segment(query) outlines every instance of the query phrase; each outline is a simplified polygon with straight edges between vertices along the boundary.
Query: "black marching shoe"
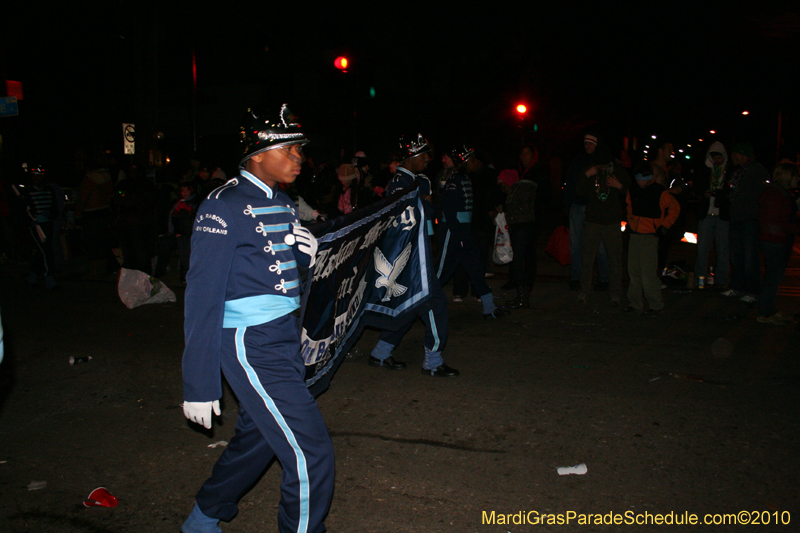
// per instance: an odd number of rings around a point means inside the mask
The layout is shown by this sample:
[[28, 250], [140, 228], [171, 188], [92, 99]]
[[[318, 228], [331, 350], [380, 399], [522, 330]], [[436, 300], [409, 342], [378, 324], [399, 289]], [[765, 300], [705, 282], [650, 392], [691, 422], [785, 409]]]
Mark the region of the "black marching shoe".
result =
[[503, 318], [511, 314], [511, 312], [505, 307], [498, 307], [490, 313], [484, 314], [483, 316], [485, 320], [493, 320]]
[[455, 377], [460, 375], [459, 371], [450, 367], [443, 363], [442, 365], [434, 369], [427, 369], [423, 368], [422, 371], [423, 374], [430, 375], [436, 377]]
[[504, 305], [505, 309], [526, 309], [530, 307], [530, 296], [531, 290], [527, 287], [522, 287], [517, 289], [517, 297]]
[[390, 370], [401, 370], [406, 368], [407, 364], [404, 362], [396, 360], [391, 356], [383, 360], [370, 356], [368, 362], [370, 366], [381, 367]]

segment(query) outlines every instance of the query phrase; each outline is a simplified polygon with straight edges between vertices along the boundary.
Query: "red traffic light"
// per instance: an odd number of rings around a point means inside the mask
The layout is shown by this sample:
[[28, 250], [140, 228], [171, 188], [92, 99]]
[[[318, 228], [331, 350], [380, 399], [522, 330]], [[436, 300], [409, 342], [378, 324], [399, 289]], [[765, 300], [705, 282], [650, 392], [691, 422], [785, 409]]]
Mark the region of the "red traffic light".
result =
[[347, 58], [343, 56], [340, 56], [336, 58], [334, 62], [334, 66], [338, 69], [344, 71], [348, 68], [349, 62]]
[[523, 115], [527, 113], [528, 109], [526, 105], [524, 104], [518, 104], [515, 109], [516, 111], [519, 115]]

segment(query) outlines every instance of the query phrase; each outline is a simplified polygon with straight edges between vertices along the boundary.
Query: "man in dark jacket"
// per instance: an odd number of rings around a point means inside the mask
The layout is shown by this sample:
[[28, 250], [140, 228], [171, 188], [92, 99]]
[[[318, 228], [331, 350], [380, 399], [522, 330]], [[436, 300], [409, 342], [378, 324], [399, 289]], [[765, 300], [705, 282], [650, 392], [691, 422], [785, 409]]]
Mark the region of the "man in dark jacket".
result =
[[722, 294], [729, 296], [736, 296], [746, 303], [755, 302], [760, 291], [760, 258], [758, 245], [759, 229], [759, 198], [764, 188], [764, 184], [770, 177], [768, 172], [762, 165], [755, 161], [753, 147], [748, 143], [739, 143], [732, 149], [732, 160], [736, 166], [726, 187], [730, 204], [730, 237], [732, 272], [730, 289]]
[[[580, 285], [582, 261], [581, 250], [586, 214], [586, 197], [577, 194], [576, 189], [579, 180], [586, 168], [592, 164], [593, 155], [597, 147], [597, 137], [594, 133], [590, 132], [584, 136], [584, 152], [573, 160], [567, 171], [563, 191], [562, 203], [568, 214], [571, 264], [570, 269], [570, 290], [580, 290]], [[597, 255], [597, 264], [600, 287], [608, 287], [608, 279], [609, 271], [607, 254], [601, 242]]]
[[588, 294], [591, 288], [593, 262], [602, 242], [608, 254], [610, 295], [612, 305], [619, 305], [621, 296], [622, 235], [620, 229], [620, 224], [623, 217], [623, 203], [630, 181], [629, 177], [621, 162], [612, 158], [609, 149], [601, 145], [595, 150], [593, 161], [581, 177], [576, 187], [576, 193], [586, 197], [586, 218], [581, 253], [582, 258], [581, 277], [581, 291], [578, 297], [579, 303], [586, 303]]

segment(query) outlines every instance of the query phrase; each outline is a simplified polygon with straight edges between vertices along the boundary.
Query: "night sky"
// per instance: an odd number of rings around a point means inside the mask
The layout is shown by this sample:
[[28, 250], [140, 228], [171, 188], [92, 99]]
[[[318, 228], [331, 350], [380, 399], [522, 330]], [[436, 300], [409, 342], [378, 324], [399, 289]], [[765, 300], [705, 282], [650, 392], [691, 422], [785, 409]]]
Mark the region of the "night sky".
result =
[[[146, 123], [164, 134], [164, 149], [191, 155], [196, 140], [200, 158], [227, 159], [242, 112], [251, 105], [274, 107], [284, 101], [300, 116], [318, 150], [364, 149], [377, 154], [391, 148], [399, 132], [421, 131], [438, 145], [466, 142], [489, 150], [505, 161], [524, 137], [552, 147], [577, 146], [583, 130], [591, 125], [618, 151], [623, 136], [666, 135], [678, 144], [710, 139], [708, 130], [714, 128], [723, 142], [752, 140], [766, 164], [774, 162], [779, 111], [787, 150], [793, 151], [800, 138], [794, 69], [800, 42], [800, 8], [751, 2], [750, 12], [674, 3], [640, 3], [633, 7], [596, 6], [578, 10], [571, 1], [521, 7], [503, 2], [467, 2], [448, 7], [372, 3], [365, 7], [281, 3], [95, 2], [94, 8], [26, 2], [5, 7], [0, 54], [4, 78], [23, 82], [25, 94], [20, 117], [0, 119], [4, 166], [25, 157], [52, 159], [68, 173], [70, 159], [77, 149], [88, 155], [106, 149], [121, 153], [121, 122]], [[518, 100], [527, 103], [533, 112], [522, 124], [512, 111]], [[345, 75], [332, 66], [338, 54], [350, 58], [352, 66]], [[193, 113], [192, 52], [197, 61], [197, 96]], [[377, 96], [367, 97], [372, 86]]]

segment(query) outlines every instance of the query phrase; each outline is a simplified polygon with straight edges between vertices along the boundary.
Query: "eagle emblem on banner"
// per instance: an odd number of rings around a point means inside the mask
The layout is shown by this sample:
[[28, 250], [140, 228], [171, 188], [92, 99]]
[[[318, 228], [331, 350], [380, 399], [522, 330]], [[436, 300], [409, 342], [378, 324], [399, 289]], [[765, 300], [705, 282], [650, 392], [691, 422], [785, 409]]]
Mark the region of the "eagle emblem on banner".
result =
[[383, 302], [389, 301], [392, 297], [396, 297], [403, 294], [407, 291], [407, 287], [399, 284], [396, 281], [408, 262], [411, 255], [411, 243], [409, 243], [398, 256], [393, 263], [390, 263], [383, 254], [380, 249], [376, 247], [374, 251], [375, 267], [376, 271], [380, 275], [375, 282], [375, 287], [379, 288], [386, 287], [386, 295], [382, 298]]

